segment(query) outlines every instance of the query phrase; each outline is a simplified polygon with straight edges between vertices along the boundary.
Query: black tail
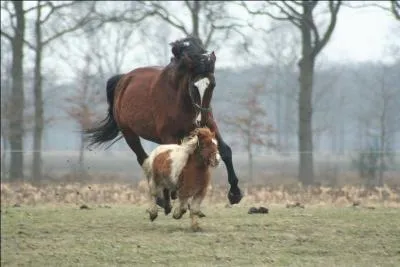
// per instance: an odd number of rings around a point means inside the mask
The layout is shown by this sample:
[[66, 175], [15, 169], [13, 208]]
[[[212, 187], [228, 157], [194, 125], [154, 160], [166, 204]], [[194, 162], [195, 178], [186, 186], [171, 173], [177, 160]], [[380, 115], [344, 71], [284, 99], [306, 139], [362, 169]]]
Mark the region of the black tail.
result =
[[107, 82], [106, 88], [107, 92], [107, 101], [109, 106], [108, 111], [107, 117], [99, 123], [99, 126], [89, 129], [84, 131], [86, 135], [88, 135], [89, 146], [98, 145], [111, 141], [116, 138], [119, 134], [119, 129], [113, 115], [114, 99], [114, 95], [115, 89], [117, 85], [123, 74], [112, 76]]

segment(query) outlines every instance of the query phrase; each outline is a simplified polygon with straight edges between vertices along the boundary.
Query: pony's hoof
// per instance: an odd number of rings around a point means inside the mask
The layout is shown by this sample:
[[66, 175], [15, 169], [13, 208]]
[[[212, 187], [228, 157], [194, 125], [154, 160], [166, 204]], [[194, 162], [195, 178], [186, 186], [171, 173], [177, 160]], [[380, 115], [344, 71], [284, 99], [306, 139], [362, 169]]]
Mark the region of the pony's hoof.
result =
[[202, 229], [199, 225], [198, 223], [194, 223], [196, 224], [193, 224], [192, 223], [191, 228], [193, 232], [198, 232], [202, 230]]
[[176, 219], [181, 219], [182, 217], [186, 212], [186, 210], [183, 210], [175, 209], [173, 214], [173, 218]]
[[165, 208], [166, 204], [164, 198], [156, 197], [156, 204], [162, 208], [166, 209]]
[[228, 193], [228, 198], [231, 205], [236, 204], [238, 204], [241, 200], [243, 196], [241, 190], [237, 187], [233, 188], [231, 187], [229, 192]]
[[158, 216], [158, 212], [155, 212], [149, 209], [147, 211], [149, 214], [150, 221], [154, 221]]
[[175, 200], [176, 198], [177, 200], [177, 192], [176, 191], [172, 191], [171, 194], [171, 199]]
[[158, 216], [158, 214], [150, 214], [149, 219], [150, 217], [150, 221], [154, 221]]
[[199, 218], [207, 217], [206, 216], [203, 212], [200, 211], [196, 214], [200, 217]]
[[169, 207], [164, 208], [164, 212], [166, 216], [167, 215], [171, 212], [172, 208], [172, 206], [167, 206]]

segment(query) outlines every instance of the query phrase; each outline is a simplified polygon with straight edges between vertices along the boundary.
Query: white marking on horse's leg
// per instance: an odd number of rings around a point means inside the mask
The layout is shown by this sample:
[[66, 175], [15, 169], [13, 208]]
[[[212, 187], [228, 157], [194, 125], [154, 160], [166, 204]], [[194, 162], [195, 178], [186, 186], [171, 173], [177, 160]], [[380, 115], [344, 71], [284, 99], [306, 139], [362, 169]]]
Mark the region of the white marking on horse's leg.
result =
[[[210, 83], [210, 80], [207, 78], [202, 78], [195, 83], [193, 84], [197, 87], [200, 97], [200, 105], [202, 105], [203, 101], [204, 94]], [[201, 112], [200, 112], [196, 119], [199, 123], [201, 120]]]

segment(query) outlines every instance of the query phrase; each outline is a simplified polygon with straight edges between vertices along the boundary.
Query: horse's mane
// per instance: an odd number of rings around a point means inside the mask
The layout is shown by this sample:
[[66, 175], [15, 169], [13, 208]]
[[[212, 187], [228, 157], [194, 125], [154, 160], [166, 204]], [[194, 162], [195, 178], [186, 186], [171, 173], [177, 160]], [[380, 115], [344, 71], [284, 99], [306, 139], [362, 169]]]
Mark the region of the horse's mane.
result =
[[176, 60], [180, 60], [185, 52], [189, 57], [190, 57], [198, 55], [201, 55], [207, 52], [201, 40], [198, 38], [190, 36], [190, 37], [183, 38], [169, 44], [172, 46], [172, 54], [174, 55], [174, 59]]

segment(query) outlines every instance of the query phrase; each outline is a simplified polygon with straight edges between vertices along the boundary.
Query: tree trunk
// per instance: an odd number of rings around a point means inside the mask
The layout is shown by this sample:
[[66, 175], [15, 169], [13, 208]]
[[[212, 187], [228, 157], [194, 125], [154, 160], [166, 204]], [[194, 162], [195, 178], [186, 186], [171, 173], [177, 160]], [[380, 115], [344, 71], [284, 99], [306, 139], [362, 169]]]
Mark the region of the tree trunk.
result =
[[[312, 123], [312, 93], [313, 87], [314, 65], [313, 49], [311, 41], [311, 30], [307, 23], [303, 23], [301, 31], [302, 35], [302, 57], [299, 63], [300, 74], [299, 79], [300, 86], [299, 97], [299, 130], [298, 134], [299, 142], [299, 180], [305, 185], [309, 185], [313, 184], [314, 180], [313, 157]], [[311, 14], [305, 14], [305, 16], [313, 16]]]
[[78, 164], [79, 168], [79, 172], [82, 176], [84, 172], [84, 157], [85, 141], [85, 137], [82, 128], [82, 132], [80, 136], [80, 142], [79, 155]]
[[3, 132], [3, 129], [1, 129], [2, 135], [2, 143], [1, 160], [1, 178], [2, 180], [7, 178], [7, 174], [6, 167], [7, 154], [6, 152], [8, 147], [7, 142], [8, 144], [8, 140], [6, 135], [7, 134]]
[[281, 136], [282, 132], [281, 113], [281, 93], [279, 89], [276, 96], [277, 97], [276, 106], [276, 119], [277, 129], [276, 133], [277, 141], [276, 139], [278, 150], [281, 151], [282, 151], [282, 147]]
[[192, 36], [200, 39], [199, 32], [199, 20], [200, 2], [198, 1], [194, 1], [193, 5], [193, 9], [191, 10], [192, 22]]
[[252, 185], [253, 183], [253, 155], [251, 149], [248, 152], [248, 165], [249, 169], [248, 172], [249, 170], [248, 176], [249, 174], [249, 185]]
[[42, 81], [41, 69], [42, 61], [42, 56], [43, 48], [42, 43], [41, 20], [40, 22], [41, 14], [40, 1], [38, 1], [37, 14], [35, 25], [35, 41], [36, 48], [35, 55], [34, 80], [34, 104], [35, 108], [34, 125], [33, 152], [32, 175], [32, 179], [35, 181], [39, 181], [42, 177], [42, 138], [44, 126], [43, 111], [43, 104]]
[[23, 44], [25, 28], [25, 20], [23, 6], [23, 1], [12, 1], [15, 9], [17, 26], [16, 26], [14, 38], [12, 40], [12, 90], [10, 98], [10, 108], [11, 108], [9, 124], [10, 134], [10, 151], [11, 155], [10, 160], [10, 172], [9, 170], [10, 180], [24, 179], [23, 170], [24, 165], [23, 154], [24, 120], [23, 121], [24, 100], [23, 77]]

